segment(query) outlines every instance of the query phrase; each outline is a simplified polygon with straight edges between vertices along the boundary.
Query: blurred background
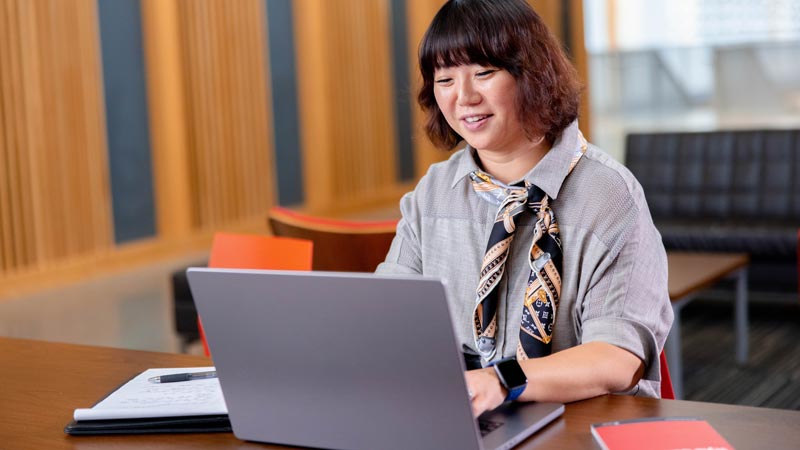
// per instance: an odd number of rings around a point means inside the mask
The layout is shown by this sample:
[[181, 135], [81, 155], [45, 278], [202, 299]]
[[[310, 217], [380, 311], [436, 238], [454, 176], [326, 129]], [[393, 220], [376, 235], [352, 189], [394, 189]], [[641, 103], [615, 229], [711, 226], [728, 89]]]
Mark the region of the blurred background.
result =
[[[205, 260], [215, 231], [267, 233], [266, 211], [276, 204], [319, 216], [349, 219], [397, 218], [397, 201], [433, 163], [449, 156], [433, 148], [423, 133], [414, 95], [419, 84], [415, 56], [419, 39], [443, 0], [0, 0], [0, 335], [161, 351], [184, 351], [174, 330], [170, 273]], [[799, 127], [800, 123], [800, 2], [789, 0], [563, 0], [529, 0], [569, 52], [585, 84], [580, 123], [588, 138], [623, 163], [626, 134], [635, 132]], [[778, 389], [748, 402], [770, 404], [764, 398], [790, 398], [777, 406], [800, 408], [800, 356], [786, 355]], [[793, 307], [776, 314], [789, 319], [787, 336], [797, 342], [797, 292], [792, 293]], [[714, 401], [705, 382], [687, 383], [687, 396]], [[712, 316], [723, 321], [730, 311], [713, 306]], [[748, 375], [735, 368], [734, 381]]]

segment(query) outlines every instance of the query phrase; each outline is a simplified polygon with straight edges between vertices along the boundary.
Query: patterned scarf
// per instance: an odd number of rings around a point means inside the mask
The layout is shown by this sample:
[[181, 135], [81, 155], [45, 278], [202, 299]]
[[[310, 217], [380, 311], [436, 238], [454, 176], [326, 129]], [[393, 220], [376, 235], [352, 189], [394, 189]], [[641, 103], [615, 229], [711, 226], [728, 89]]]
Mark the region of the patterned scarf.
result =
[[[473, 316], [476, 347], [484, 360], [488, 362], [495, 356], [496, 348], [498, 297], [498, 286], [503, 276], [507, 259], [516, 228], [515, 218], [524, 211], [531, 210], [536, 218], [529, 256], [530, 273], [525, 294], [519, 336], [519, 344], [516, 351], [518, 360], [548, 355], [552, 351], [550, 346], [561, 290], [561, 268], [562, 256], [558, 225], [550, 205], [551, 200], [545, 192], [533, 184], [521, 182], [510, 186], [496, 180], [483, 171], [475, 171], [470, 174], [474, 190], [481, 198], [499, 207], [483, 260], [477, 292], [477, 299]], [[586, 150], [587, 144], [583, 136], [579, 136], [582, 145], [570, 163], [569, 175]]]

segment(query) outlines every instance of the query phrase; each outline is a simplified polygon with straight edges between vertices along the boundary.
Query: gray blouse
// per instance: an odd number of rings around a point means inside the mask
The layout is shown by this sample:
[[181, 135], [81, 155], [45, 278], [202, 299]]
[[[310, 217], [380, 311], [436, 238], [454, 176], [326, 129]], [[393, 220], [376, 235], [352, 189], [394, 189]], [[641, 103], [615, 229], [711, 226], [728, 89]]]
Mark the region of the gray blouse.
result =
[[[660, 376], [659, 357], [673, 320], [667, 286], [667, 259], [660, 235], [653, 224], [641, 186], [627, 169], [601, 150], [591, 145], [568, 177], [570, 159], [581, 144], [577, 122], [573, 122], [544, 157], [523, 179], [540, 187], [553, 199], [551, 206], [559, 225], [563, 252], [562, 289], [552, 341], [553, 352], [594, 341], [606, 342], [630, 351], [645, 362], [645, 374], [632, 393], [654, 397], [660, 396]], [[378, 266], [377, 273], [421, 274], [443, 279], [457, 339], [466, 353], [475, 354], [472, 320], [480, 265], [497, 208], [478, 197], [472, 189], [469, 173], [478, 168], [473, 149], [467, 146], [443, 162], [432, 165], [413, 191], [403, 197], [400, 204], [402, 217], [397, 227], [397, 233], [384, 263]], [[515, 355], [525, 289], [529, 273], [528, 256], [533, 230], [533, 214], [523, 214], [517, 220], [516, 236], [511, 247], [504, 278], [499, 286], [497, 359]]]

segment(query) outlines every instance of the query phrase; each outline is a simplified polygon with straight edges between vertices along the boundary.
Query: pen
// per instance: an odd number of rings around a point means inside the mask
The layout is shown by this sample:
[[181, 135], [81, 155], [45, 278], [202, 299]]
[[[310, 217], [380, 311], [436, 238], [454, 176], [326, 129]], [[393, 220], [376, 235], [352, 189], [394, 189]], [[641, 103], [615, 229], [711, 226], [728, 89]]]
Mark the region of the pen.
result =
[[162, 383], [179, 382], [203, 379], [216, 378], [218, 373], [215, 371], [204, 371], [206, 372], [183, 373], [164, 375], [153, 377], [147, 380], [153, 383]]

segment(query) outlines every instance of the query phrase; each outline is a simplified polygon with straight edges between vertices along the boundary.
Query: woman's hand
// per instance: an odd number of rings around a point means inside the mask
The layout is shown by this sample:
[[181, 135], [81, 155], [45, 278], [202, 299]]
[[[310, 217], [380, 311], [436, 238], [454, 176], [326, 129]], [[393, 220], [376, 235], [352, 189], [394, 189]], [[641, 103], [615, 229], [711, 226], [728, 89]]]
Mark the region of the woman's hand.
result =
[[472, 410], [475, 417], [486, 411], [491, 410], [501, 405], [504, 401], [507, 394], [505, 390], [502, 386], [493, 368], [489, 367], [465, 372], [466, 383], [471, 397]]

